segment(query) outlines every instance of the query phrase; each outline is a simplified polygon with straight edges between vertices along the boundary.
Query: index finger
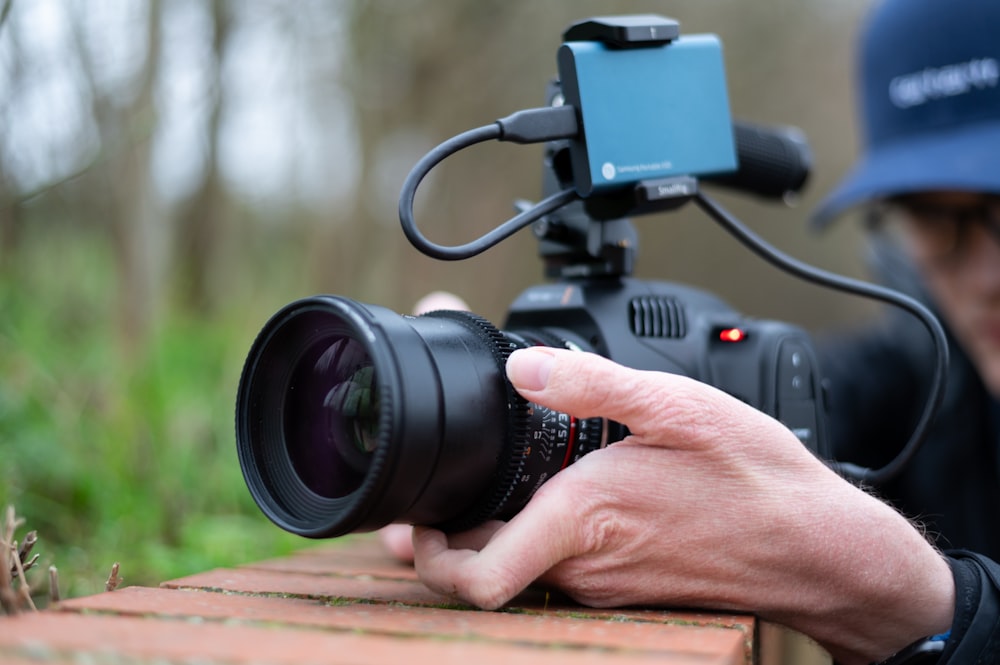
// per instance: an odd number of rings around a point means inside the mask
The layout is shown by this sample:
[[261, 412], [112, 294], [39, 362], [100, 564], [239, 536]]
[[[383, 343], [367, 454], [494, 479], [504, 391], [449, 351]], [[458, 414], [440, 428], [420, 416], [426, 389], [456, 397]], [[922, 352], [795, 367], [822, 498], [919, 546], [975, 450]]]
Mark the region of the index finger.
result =
[[522, 511], [497, 530], [481, 550], [449, 549], [446, 535], [434, 529], [415, 526], [413, 537], [416, 570], [421, 580], [432, 589], [461, 599], [483, 609], [498, 609], [558, 563], [579, 553], [579, 543], [572, 526], [573, 520], [566, 503], [557, 492], [546, 491], [543, 487]]
[[632, 434], [650, 443], [683, 447], [705, 437], [706, 427], [714, 432], [724, 421], [728, 427], [740, 428], [741, 419], [759, 417], [759, 412], [713, 387], [684, 376], [662, 372], [631, 369], [596, 354], [544, 347], [533, 347], [512, 352], [507, 364], [508, 378], [522, 396], [541, 405], [581, 418], [600, 416], [625, 424]]

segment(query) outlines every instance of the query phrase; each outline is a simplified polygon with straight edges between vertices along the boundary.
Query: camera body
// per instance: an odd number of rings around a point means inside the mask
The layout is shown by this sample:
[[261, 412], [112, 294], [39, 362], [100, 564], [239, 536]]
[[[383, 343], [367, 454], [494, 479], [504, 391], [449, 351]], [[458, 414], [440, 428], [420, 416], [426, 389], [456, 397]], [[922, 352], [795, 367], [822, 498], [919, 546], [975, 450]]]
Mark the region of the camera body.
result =
[[681, 284], [625, 278], [600, 277], [569, 280], [531, 287], [519, 295], [511, 307], [503, 329], [515, 333], [525, 330], [541, 331], [573, 348], [591, 351], [633, 368], [680, 374], [712, 385], [783, 422], [810, 449], [822, 457], [829, 455], [822, 395], [821, 374], [810, 337], [803, 329], [785, 322], [745, 318], [715, 295]]
[[530, 142], [547, 141], [543, 165], [543, 200], [473, 244], [475, 249], [433, 247], [412, 225], [412, 198], [419, 180], [445, 156], [482, 139], [506, 139], [496, 127], [479, 128], [442, 144], [414, 167], [400, 194], [400, 220], [412, 243], [427, 254], [452, 259], [474, 255], [520, 228], [532, 222], [550, 283], [529, 288], [513, 302], [503, 329], [470, 312], [440, 311], [414, 317], [329, 294], [292, 302], [266, 322], [250, 349], [237, 390], [236, 445], [247, 486], [263, 512], [283, 529], [309, 537], [333, 537], [404, 521], [456, 531], [515, 515], [545, 481], [582, 456], [627, 436], [624, 426], [599, 417], [581, 419], [525, 401], [506, 379], [505, 362], [515, 349], [538, 345], [590, 351], [632, 368], [681, 374], [714, 386], [785, 423], [817, 456], [828, 456], [820, 373], [809, 335], [787, 323], [746, 318], [712, 294], [684, 285], [631, 278], [638, 242], [629, 215], [669, 210], [699, 197], [696, 178], [721, 178], [766, 196], [800, 188], [808, 171], [801, 141], [734, 126], [730, 120], [719, 42], [712, 36], [681, 38], [676, 20], [647, 16], [594, 18], [569, 27], [559, 54], [560, 80], [549, 86], [549, 107], [528, 117]]

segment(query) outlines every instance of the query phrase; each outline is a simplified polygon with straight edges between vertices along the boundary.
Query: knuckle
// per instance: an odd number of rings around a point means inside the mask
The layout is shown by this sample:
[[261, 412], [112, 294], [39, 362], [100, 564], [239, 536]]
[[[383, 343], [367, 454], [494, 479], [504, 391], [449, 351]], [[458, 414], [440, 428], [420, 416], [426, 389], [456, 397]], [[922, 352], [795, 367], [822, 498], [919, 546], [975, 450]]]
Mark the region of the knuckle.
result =
[[502, 563], [484, 567], [481, 561], [470, 561], [453, 569], [450, 594], [478, 608], [486, 610], [495, 610], [500, 608], [515, 595], [518, 589], [514, 587], [514, 571]]
[[626, 407], [638, 396], [649, 392], [649, 385], [640, 383], [632, 373], [634, 371], [612, 366], [609, 361], [603, 359], [598, 363], [574, 363], [568, 366], [569, 374], [562, 376], [560, 395], [568, 402], [573, 403], [575, 410], [574, 415], [581, 417], [616, 414]]
[[576, 602], [592, 607], [606, 607], [616, 604], [619, 593], [616, 583], [616, 578], [603, 569], [596, 563], [586, 558], [579, 558], [563, 562], [548, 580]]
[[509, 577], [498, 572], [486, 575], [477, 575], [468, 579], [465, 588], [465, 592], [459, 595], [478, 608], [486, 610], [495, 610], [500, 608], [514, 595], [506, 582]]

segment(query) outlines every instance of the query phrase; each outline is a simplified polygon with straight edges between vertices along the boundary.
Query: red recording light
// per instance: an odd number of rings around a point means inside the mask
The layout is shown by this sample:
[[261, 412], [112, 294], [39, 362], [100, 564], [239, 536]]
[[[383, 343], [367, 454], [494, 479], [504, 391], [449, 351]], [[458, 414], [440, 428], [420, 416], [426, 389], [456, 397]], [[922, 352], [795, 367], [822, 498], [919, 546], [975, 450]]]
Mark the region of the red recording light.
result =
[[740, 342], [746, 339], [746, 332], [740, 328], [728, 328], [720, 331], [719, 335], [719, 339], [724, 342]]

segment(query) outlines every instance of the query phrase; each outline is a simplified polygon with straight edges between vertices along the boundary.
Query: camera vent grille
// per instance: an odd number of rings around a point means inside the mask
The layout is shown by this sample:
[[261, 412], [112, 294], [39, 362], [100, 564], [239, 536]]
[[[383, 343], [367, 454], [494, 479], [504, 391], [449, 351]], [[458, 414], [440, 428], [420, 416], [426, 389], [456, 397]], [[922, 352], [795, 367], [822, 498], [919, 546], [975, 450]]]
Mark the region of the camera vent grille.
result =
[[683, 338], [686, 334], [686, 322], [683, 309], [679, 302], [673, 298], [648, 296], [631, 299], [629, 307], [629, 315], [632, 332], [637, 336], [646, 337], [669, 338]]

